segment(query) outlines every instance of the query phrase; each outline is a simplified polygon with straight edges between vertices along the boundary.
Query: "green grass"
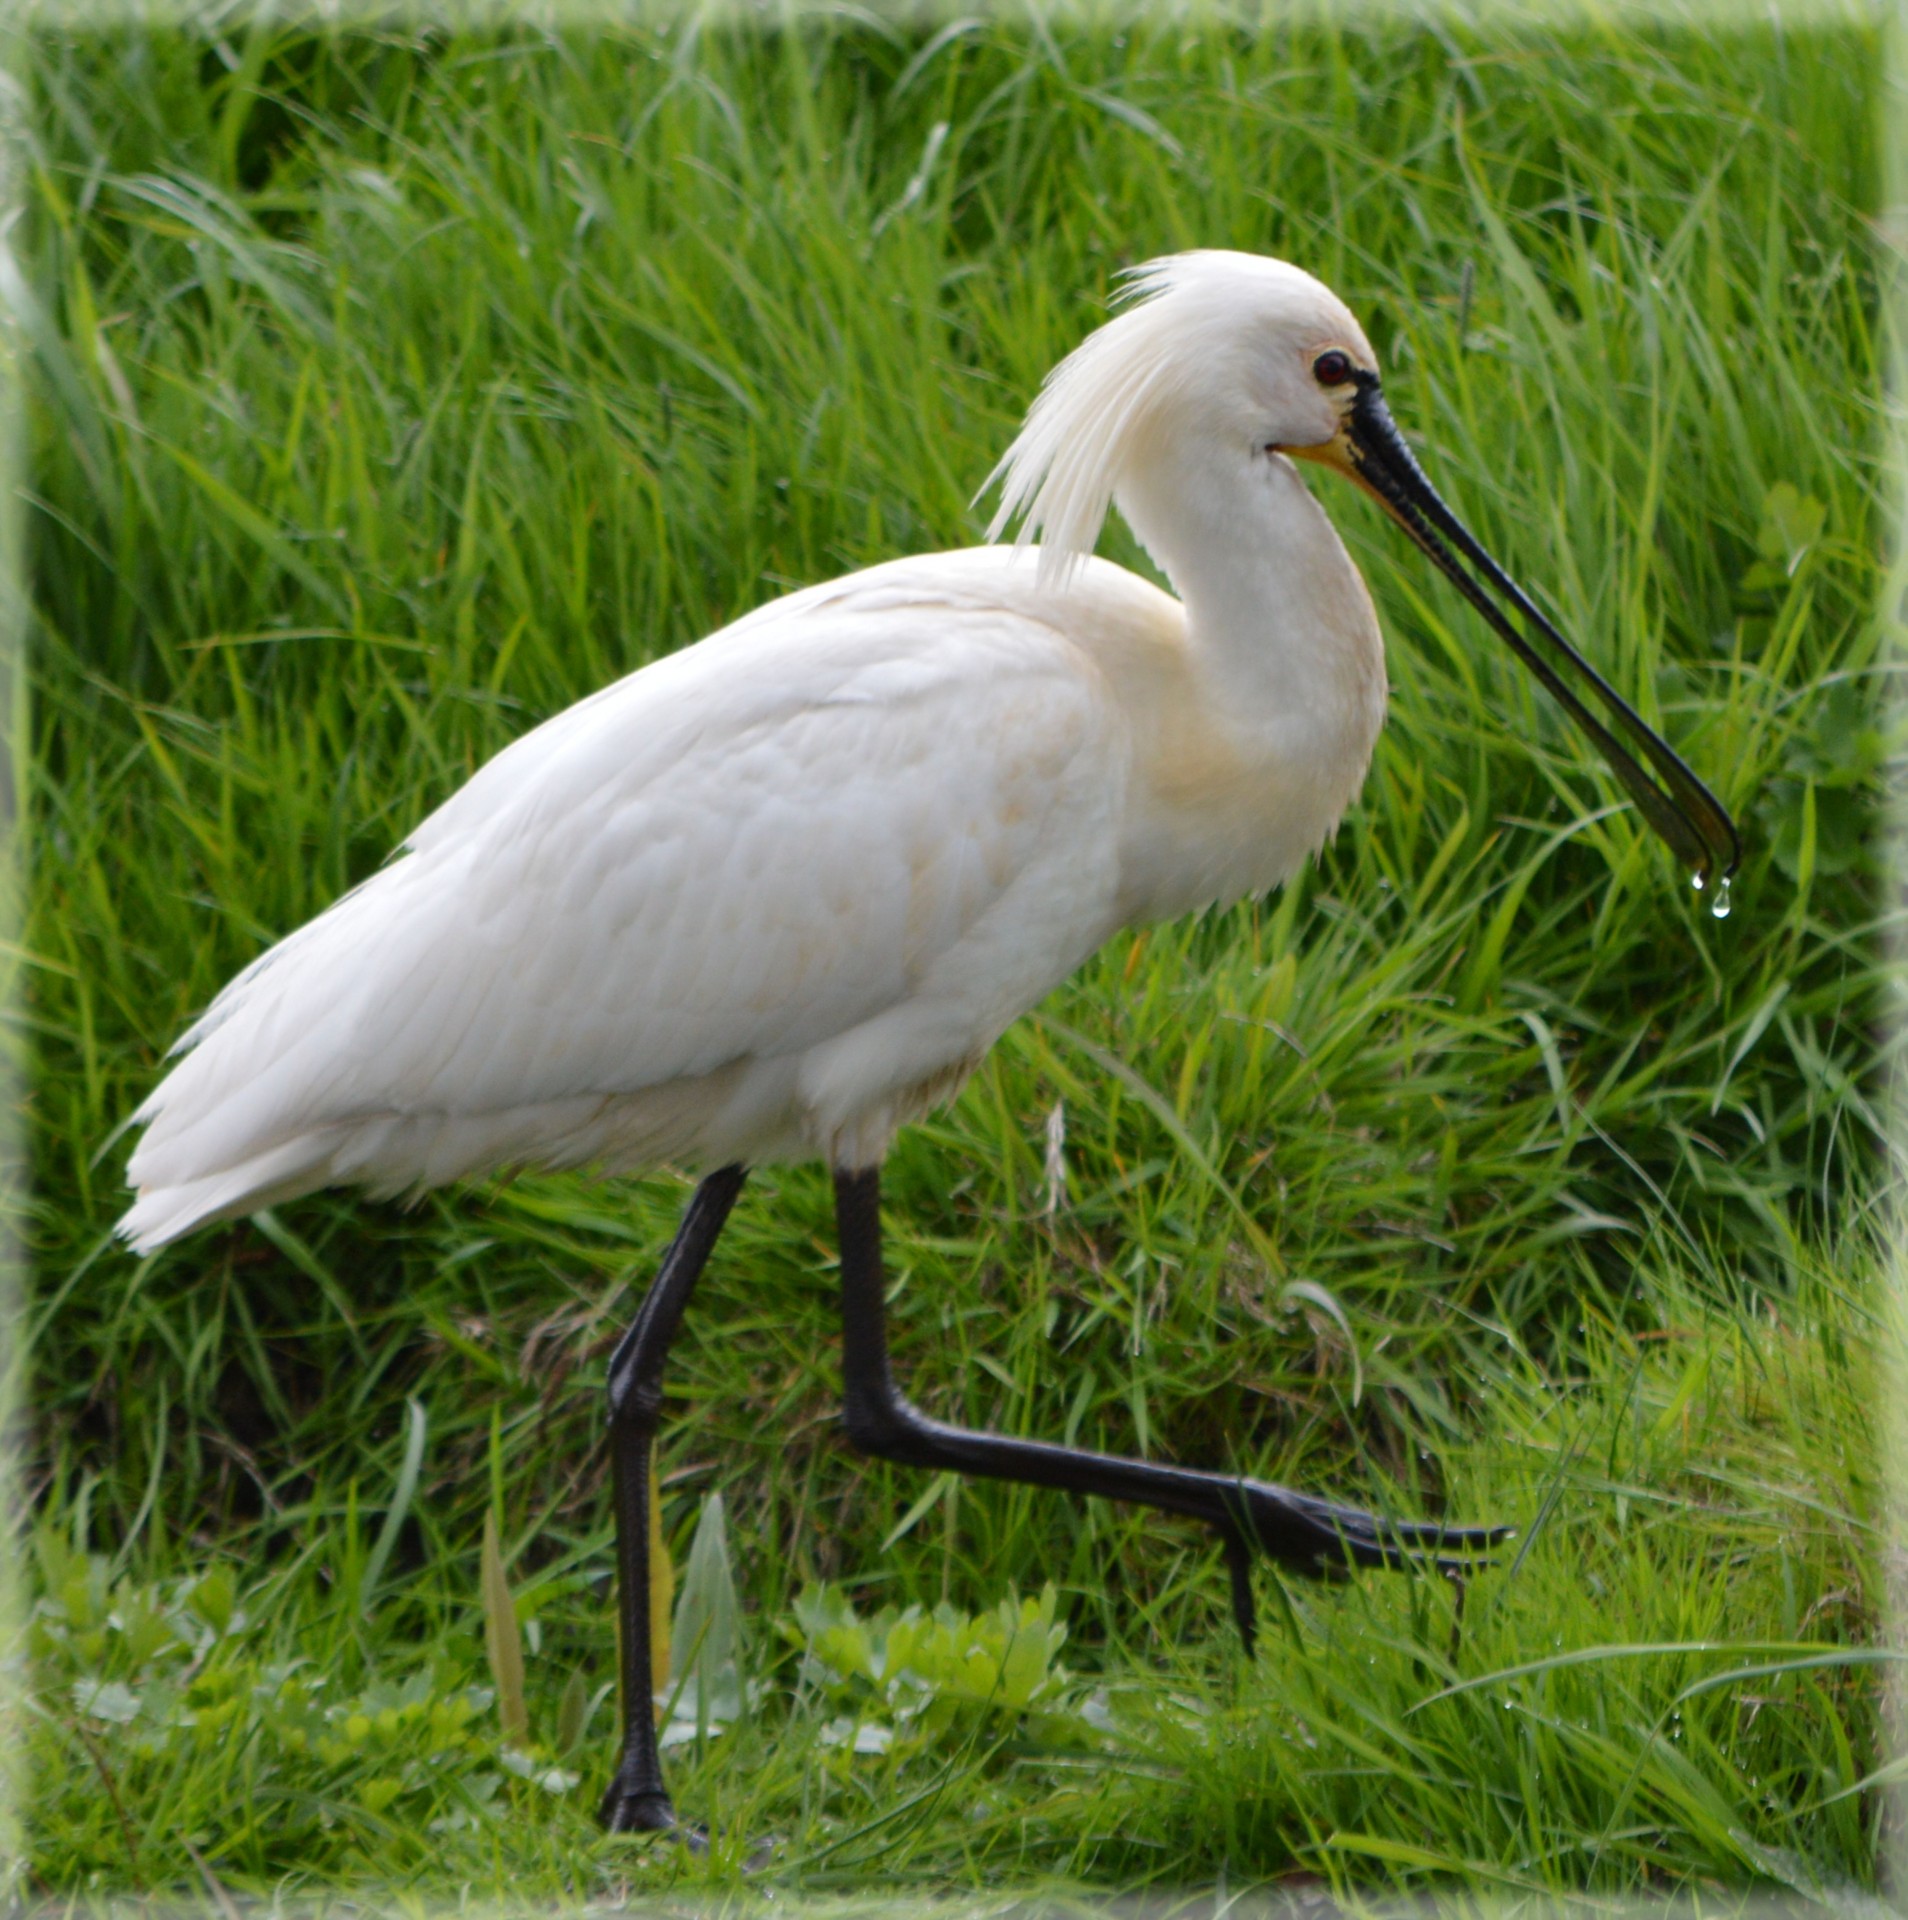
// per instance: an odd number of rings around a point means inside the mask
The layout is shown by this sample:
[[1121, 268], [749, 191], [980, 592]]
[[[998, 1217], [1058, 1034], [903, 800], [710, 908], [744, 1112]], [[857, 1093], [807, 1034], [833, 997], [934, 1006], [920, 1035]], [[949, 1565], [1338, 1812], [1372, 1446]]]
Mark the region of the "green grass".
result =
[[[790, 1890], [1326, 1878], [1340, 1890], [1872, 1885], [1878, 1830], [1876, 1328], [1881, 884], [1871, 840], [1887, 743], [1881, 545], [1878, 31], [1861, 24], [1707, 37], [1609, 25], [1512, 37], [1456, 26], [893, 28], [844, 17], [797, 31], [47, 33], [34, 44], [26, 223], [35, 850], [29, 918], [36, 1580], [27, 1885], [53, 1893], [399, 1884], [539, 1901], [736, 1874], [754, 1839], [781, 1841], [766, 1882]], [[1196, 243], [1297, 258], [1369, 315], [1394, 410], [1463, 515], [1738, 811], [1748, 846], [1732, 919], [1714, 922], [1559, 719], [1391, 526], [1346, 488], [1321, 489], [1373, 585], [1388, 634], [1394, 710], [1362, 801], [1316, 869], [1271, 901], [1122, 938], [1006, 1038], [954, 1107], [903, 1138], [888, 1174], [897, 1350], [916, 1398], [949, 1418], [1251, 1471], [1391, 1509], [1516, 1523], [1519, 1549], [1465, 1592], [1394, 1576], [1273, 1593], [1258, 1665], [1239, 1660], [1211, 1543], [1160, 1517], [854, 1462], [834, 1431], [833, 1228], [819, 1170], [773, 1171], [750, 1185], [672, 1359], [664, 1509], [681, 1558], [702, 1493], [724, 1492], [757, 1702], [744, 1726], [671, 1754], [680, 1801], [719, 1835], [710, 1865], [593, 1832], [613, 1710], [601, 1370], [686, 1184], [529, 1177], [397, 1208], [326, 1195], [137, 1262], [111, 1244], [129, 1114], [185, 1021], [233, 970], [372, 868], [423, 812], [540, 716], [798, 582], [979, 535], [971, 498], [1045, 369], [1096, 320], [1119, 266]], [[983, 1711], [880, 1756], [825, 1745], [832, 1703], [787, 1641], [797, 1594], [826, 1579], [877, 1605], [985, 1608], [1055, 1582], [1082, 1738]], [[543, 1783], [503, 1763], [477, 1568], [488, 1514], [526, 1627], [528, 1712]]]

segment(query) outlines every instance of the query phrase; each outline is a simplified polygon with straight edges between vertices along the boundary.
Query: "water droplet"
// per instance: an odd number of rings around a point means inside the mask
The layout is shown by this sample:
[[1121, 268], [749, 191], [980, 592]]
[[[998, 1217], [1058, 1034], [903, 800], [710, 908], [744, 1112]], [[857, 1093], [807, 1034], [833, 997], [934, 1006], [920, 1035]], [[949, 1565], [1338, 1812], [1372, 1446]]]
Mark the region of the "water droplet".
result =
[[1724, 876], [1718, 883], [1716, 895], [1711, 905], [1712, 916], [1719, 920], [1728, 918], [1731, 910], [1731, 882], [1729, 876]]
[[1700, 893], [1705, 889], [1707, 876], [1705, 870], [1698, 870], [1691, 875], [1691, 885], [1694, 890]]

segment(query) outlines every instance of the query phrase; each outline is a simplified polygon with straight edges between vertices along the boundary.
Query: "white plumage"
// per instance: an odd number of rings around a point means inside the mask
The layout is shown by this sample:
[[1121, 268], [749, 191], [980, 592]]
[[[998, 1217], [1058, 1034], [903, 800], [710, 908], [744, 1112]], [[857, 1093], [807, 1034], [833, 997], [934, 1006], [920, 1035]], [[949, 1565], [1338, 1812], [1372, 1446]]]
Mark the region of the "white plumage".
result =
[[[406, 1192], [499, 1165], [712, 1165], [819, 1154], [848, 1169], [877, 1163], [897, 1126], [954, 1089], [1002, 1031], [1121, 926], [1275, 886], [1328, 834], [1360, 784], [1383, 713], [1382, 645], [1363, 581], [1284, 450], [1339, 463], [1345, 410], [1313, 369], [1328, 349], [1373, 366], [1358, 323], [1319, 282], [1281, 262], [1207, 252], [1156, 263], [1137, 276], [1140, 297], [1055, 371], [1001, 466], [1001, 517], [1022, 516], [1022, 543], [901, 560], [786, 597], [579, 703], [505, 750], [410, 836], [400, 857], [236, 977], [179, 1045], [185, 1054], [137, 1114], [147, 1130], [128, 1166], [138, 1196], [119, 1229], [142, 1252], [190, 1230], [330, 1183]], [[1116, 500], [1180, 597], [1090, 555], [1110, 498]]]

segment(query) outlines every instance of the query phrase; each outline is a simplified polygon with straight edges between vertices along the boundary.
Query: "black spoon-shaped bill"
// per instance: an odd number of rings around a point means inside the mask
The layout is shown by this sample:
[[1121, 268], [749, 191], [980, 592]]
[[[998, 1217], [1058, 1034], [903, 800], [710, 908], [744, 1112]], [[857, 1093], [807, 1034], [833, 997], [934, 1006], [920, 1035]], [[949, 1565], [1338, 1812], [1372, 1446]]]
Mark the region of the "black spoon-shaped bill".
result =
[[[1345, 431], [1330, 448], [1287, 450], [1340, 464], [1367, 488], [1504, 639], [1596, 745], [1651, 827], [1691, 872], [1698, 888], [1715, 881], [1725, 886], [1740, 860], [1740, 839], [1730, 815], [1688, 765], [1560, 633], [1446, 505], [1420, 467], [1386, 407], [1377, 375], [1360, 370], [1350, 375], [1356, 387]], [[1589, 709], [1564, 677], [1567, 672], [1589, 687], [1610, 716], [1608, 725]], [[1520, 614], [1527, 631], [1518, 632], [1492, 592]], [[1655, 780], [1615, 733], [1624, 734], [1659, 776]]]

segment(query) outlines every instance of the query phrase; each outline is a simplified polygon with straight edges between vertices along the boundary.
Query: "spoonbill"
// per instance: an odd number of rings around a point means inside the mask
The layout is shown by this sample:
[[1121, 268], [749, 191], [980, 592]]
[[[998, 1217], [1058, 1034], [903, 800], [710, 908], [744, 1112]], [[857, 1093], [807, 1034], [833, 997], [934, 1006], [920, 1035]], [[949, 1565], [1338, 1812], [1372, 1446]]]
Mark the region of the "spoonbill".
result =
[[[336, 1183], [407, 1194], [498, 1166], [685, 1166], [706, 1170], [607, 1375], [626, 1728], [601, 1817], [615, 1831], [675, 1826], [650, 1715], [648, 1468], [670, 1341], [751, 1166], [813, 1156], [832, 1168], [839, 1226], [845, 1432], [856, 1448], [901, 1462], [1147, 1504], [1209, 1524], [1226, 1546], [1236, 1619], [1251, 1644], [1250, 1551], [1302, 1570], [1418, 1561], [1454, 1571], [1502, 1531], [1396, 1522], [1250, 1479], [965, 1430], [920, 1414], [896, 1387], [885, 1328], [879, 1170], [898, 1128], [956, 1091], [1001, 1033], [1119, 929], [1273, 889], [1329, 836], [1360, 787], [1386, 707], [1383, 643], [1366, 584], [1300, 474], [1303, 463], [1337, 470], [1373, 494], [1591, 736], [1649, 824], [1700, 879], [1726, 880], [1739, 854], [1733, 823], [1707, 789], [1508, 578], [1436, 494], [1386, 410], [1374, 350], [1346, 305], [1293, 264], [1203, 250], [1154, 261], [1131, 274], [1125, 305], [1051, 373], [998, 468], [993, 542], [1018, 519], [1019, 541], [899, 560], [785, 596], [576, 704], [503, 751], [411, 834], [394, 861], [239, 973], [177, 1045], [182, 1057], [142, 1106], [121, 1235], [143, 1253], [210, 1223]], [[1092, 554], [1112, 502], [1172, 584], [1172, 594]]]

